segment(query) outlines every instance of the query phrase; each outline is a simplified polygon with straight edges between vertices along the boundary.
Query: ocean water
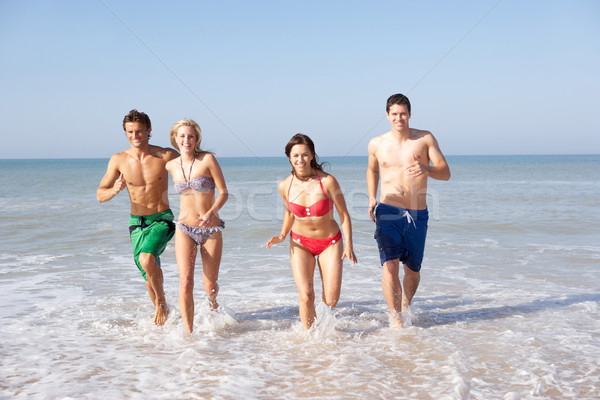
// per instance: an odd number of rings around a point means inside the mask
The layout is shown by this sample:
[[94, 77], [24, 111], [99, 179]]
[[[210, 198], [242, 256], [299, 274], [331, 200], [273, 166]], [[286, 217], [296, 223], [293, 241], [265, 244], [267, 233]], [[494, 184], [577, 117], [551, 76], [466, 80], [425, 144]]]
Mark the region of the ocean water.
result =
[[[165, 326], [157, 327], [151, 324], [153, 310], [142, 279], [132, 260], [127, 228], [129, 205], [126, 192], [105, 204], [96, 203], [95, 192], [108, 160], [0, 160], [0, 294], [0, 398], [55, 399], [366, 399], [598, 399], [600, 386], [600, 155], [582, 156], [517, 156], [447, 157], [453, 174], [449, 182], [430, 181], [429, 198], [430, 223], [421, 282], [406, 329], [391, 329], [380, 285], [381, 269], [373, 236], [374, 224], [368, 219], [365, 175], [367, 157], [322, 157], [343, 188], [353, 221], [358, 266], [345, 265], [340, 303], [332, 311], [318, 302], [316, 325], [309, 331], [303, 330], [298, 315], [298, 301], [285, 242], [266, 251], [266, 240], [279, 232], [283, 209], [276, 183], [290, 172], [286, 158], [219, 158], [232, 196], [221, 213], [227, 223], [220, 277], [220, 313], [210, 313], [201, 283], [201, 262], [197, 260], [195, 332], [186, 336], [177, 301], [178, 278], [172, 241], [162, 257], [166, 294], [171, 313]], [[177, 213], [178, 197], [171, 195], [171, 207]], [[316, 273], [317, 299], [321, 284]]]

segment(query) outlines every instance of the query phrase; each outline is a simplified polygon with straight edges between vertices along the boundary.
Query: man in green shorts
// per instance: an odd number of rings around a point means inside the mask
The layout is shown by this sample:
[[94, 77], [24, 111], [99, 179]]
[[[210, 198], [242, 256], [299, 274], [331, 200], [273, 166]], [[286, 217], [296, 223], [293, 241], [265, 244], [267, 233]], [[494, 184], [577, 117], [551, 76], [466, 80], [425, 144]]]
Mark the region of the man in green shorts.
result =
[[129, 194], [131, 205], [130, 232], [135, 262], [146, 282], [149, 295], [155, 307], [153, 322], [157, 325], [162, 325], [166, 321], [168, 313], [163, 286], [163, 278], [159, 257], [174, 234], [173, 214], [169, 208], [168, 197], [168, 176], [165, 167], [167, 162], [177, 157], [178, 153], [173, 149], [150, 145], [151, 122], [146, 114], [132, 109], [123, 119], [123, 128], [131, 147], [111, 157], [105, 174], [97, 190], [97, 198], [99, 202], [109, 201], [126, 187]]

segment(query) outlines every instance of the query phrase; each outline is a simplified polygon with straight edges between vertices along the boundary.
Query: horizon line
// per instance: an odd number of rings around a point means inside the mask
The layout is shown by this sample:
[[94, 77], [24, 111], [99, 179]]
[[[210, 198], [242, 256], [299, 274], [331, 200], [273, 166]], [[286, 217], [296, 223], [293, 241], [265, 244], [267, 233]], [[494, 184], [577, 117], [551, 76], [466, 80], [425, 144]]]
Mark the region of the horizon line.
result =
[[[538, 156], [600, 156], [600, 153], [522, 153], [517, 154], [448, 154], [444, 157], [504, 157], [513, 156], [517, 157]], [[106, 157], [45, 157], [23, 158], [0, 158], [0, 161], [35, 160], [106, 160], [110, 159], [110, 156]], [[285, 156], [216, 156], [219, 158], [247, 158], [251, 159], [258, 158], [280, 158], [285, 159]], [[331, 158], [343, 158], [368, 157], [368, 155], [328, 155], [324, 156], [320, 155], [318, 159]]]

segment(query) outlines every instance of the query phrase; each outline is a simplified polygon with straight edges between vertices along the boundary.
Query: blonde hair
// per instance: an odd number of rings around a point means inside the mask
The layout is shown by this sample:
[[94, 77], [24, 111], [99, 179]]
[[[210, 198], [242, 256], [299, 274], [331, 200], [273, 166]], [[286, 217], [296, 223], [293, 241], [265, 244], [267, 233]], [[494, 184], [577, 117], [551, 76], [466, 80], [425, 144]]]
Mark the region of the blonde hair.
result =
[[196, 154], [203, 153], [205, 152], [200, 149], [200, 145], [202, 138], [201, 129], [197, 123], [193, 120], [183, 119], [173, 125], [170, 131], [170, 139], [171, 143], [177, 150], [181, 151], [178, 146], [176, 139], [177, 134], [179, 129], [184, 126], [189, 126], [193, 128], [196, 134], [196, 139], [195, 150], [194, 148]]

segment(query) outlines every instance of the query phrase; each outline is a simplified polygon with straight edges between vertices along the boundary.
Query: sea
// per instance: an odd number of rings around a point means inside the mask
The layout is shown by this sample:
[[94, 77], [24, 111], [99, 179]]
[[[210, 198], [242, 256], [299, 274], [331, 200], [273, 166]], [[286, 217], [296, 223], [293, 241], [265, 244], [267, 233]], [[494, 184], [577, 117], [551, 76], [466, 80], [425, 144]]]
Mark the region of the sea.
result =
[[[391, 328], [381, 288], [382, 271], [374, 238], [374, 225], [367, 216], [366, 157], [322, 157], [327, 171], [337, 178], [345, 195], [352, 220], [357, 266], [345, 262], [340, 303], [332, 310], [320, 303], [320, 274], [315, 273], [317, 321], [308, 332], [302, 327], [298, 313], [298, 297], [290, 266], [287, 241], [266, 250], [267, 238], [279, 234], [284, 208], [276, 186], [292, 169], [286, 158], [218, 158], [231, 195], [220, 215], [226, 222], [220, 278], [219, 312], [210, 312], [202, 286], [201, 261], [197, 261], [196, 274], [194, 332], [187, 336], [178, 305], [178, 274], [172, 241], [161, 258], [169, 316], [165, 326], [152, 325], [153, 310], [142, 278], [133, 262], [128, 233], [129, 203], [126, 191], [102, 205], [96, 201], [96, 189], [106, 169], [107, 159], [0, 160], [0, 395], [2, 399], [555, 399], [598, 399], [600, 394], [600, 155], [520, 155], [516, 156], [447, 156], [452, 174], [450, 181], [429, 181], [428, 205], [430, 220], [420, 284], [404, 329]], [[177, 214], [179, 197], [169, 194], [172, 210]]]

